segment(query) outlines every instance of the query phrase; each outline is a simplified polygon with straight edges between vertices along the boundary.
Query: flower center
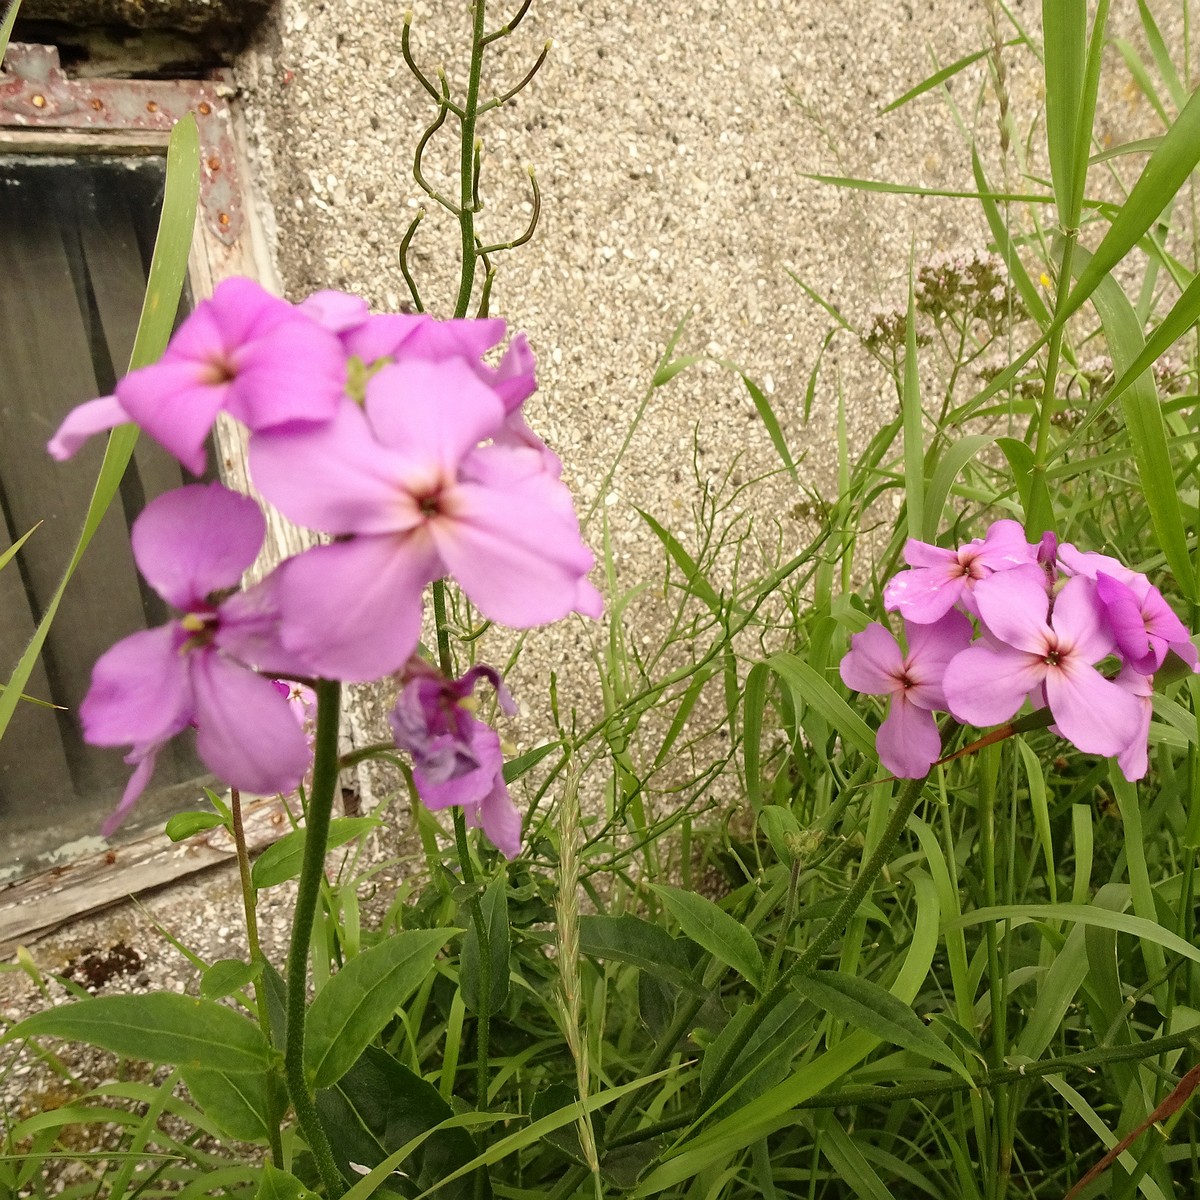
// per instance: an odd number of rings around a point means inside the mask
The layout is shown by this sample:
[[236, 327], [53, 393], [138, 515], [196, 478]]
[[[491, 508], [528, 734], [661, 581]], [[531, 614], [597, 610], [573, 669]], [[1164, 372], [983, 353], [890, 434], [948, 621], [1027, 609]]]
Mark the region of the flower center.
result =
[[202, 648], [211, 644], [219, 624], [219, 619], [217, 613], [186, 613], [180, 619], [180, 625], [190, 635], [180, 647], [179, 652], [181, 656], [193, 650]]
[[237, 376], [237, 368], [226, 358], [222, 356], [208, 360], [200, 374], [200, 381], [204, 384], [216, 387], [231, 383]]
[[1044, 661], [1046, 665], [1056, 667], [1060, 665], [1061, 658], [1059, 649], [1054, 649], [1047, 651], [1044, 657]]

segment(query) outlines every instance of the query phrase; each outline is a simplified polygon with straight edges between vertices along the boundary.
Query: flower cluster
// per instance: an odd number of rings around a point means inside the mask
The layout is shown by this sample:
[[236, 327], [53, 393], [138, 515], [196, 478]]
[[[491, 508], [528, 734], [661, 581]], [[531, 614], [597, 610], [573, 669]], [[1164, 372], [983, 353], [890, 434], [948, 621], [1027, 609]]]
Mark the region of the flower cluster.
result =
[[[521, 629], [576, 613], [599, 617], [602, 599], [586, 578], [595, 560], [584, 544], [558, 459], [526, 425], [521, 406], [536, 388], [534, 358], [522, 334], [515, 336], [495, 366], [484, 358], [506, 335], [502, 320], [436, 320], [424, 315], [370, 314], [364, 300], [343, 293], [322, 291], [295, 307], [245, 279], [231, 279], [183, 321], [160, 362], [124, 377], [114, 395], [85, 403], [69, 414], [49, 445], [55, 458], [68, 458], [89, 436], [133, 420], [196, 475], [205, 469], [207, 440], [221, 411], [248, 427], [251, 474], [261, 495], [291, 520], [332, 539], [285, 561], [256, 585], [239, 591], [240, 579], [260, 551], [266, 524], [255, 502], [215, 484], [187, 486], [153, 500], [134, 524], [133, 554], [145, 578], [181, 615], [166, 626], [129, 637], [101, 657], [81, 713], [85, 735], [95, 745], [132, 745], [133, 777], [107, 829], [115, 827], [148, 782], [158, 750], [181, 729], [195, 725], [201, 759], [230, 786], [258, 794], [295, 789], [308, 767], [308, 742], [272, 678], [370, 681], [404, 670], [417, 651], [426, 585], [452, 575], [485, 618]], [[393, 719], [400, 745], [414, 753], [419, 787], [433, 807], [460, 803], [508, 855], [516, 853], [521, 828], [499, 774], [499, 742], [486, 726], [450, 720], [479, 677], [478, 669], [455, 683], [418, 674], [405, 688]], [[443, 752], [448, 737], [464, 751], [447, 767]]]
[[1048, 535], [1032, 546], [1015, 520], [994, 522], [985, 536], [953, 551], [910, 539], [904, 548], [908, 567], [890, 580], [884, 591], [885, 606], [903, 617], [907, 652], [884, 625], [875, 622], [853, 638], [841, 665], [842, 680], [855, 691], [890, 697], [889, 711], [876, 739], [881, 762], [899, 778], [920, 778], [941, 755], [941, 742], [933, 714], [942, 710], [961, 723], [982, 727], [1009, 722], [1028, 699], [1034, 708], [1048, 708], [1055, 731], [1084, 752], [1115, 757], [1126, 779], [1140, 779], [1147, 771], [1147, 743], [1154, 676], [1173, 658], [1187, 670], [1197, 671], [1198, 655], [1187, 630], [1149, 579], [1105, 555], [1083, 552]]

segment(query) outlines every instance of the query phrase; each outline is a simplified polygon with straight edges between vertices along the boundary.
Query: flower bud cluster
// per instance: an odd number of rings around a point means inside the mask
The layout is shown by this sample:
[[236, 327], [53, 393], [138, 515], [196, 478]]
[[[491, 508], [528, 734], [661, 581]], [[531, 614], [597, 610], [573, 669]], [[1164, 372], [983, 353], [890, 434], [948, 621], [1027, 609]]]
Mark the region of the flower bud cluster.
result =
[[1008, 723], [1027, 700], [1035, 709], [1049, 708], [1054, 731], [1084, 752], [1115, 757], [1126, 779], [1139, 780], [1148, 770], [1147, 747], [1154, 679], [1163, 669], [1197, 671], [1198, 657], [1188, 631], [1149, 579], [1108, 556], [1083, 552], [1048, 535], [1030, 545], [1017, 521], [996, 521], [983, 537], [953, 550], [910, 539], [904, 548], [907, 566], [884, 587], [885, 607], [903, 617], [906, 650], [881, 622], [855, 635], [839, 669], [844, 683], [855, 691], [890, 697], [889, 711], [877, 735], [880, 761], [899, 778], [922, 778], [942, 754], [934, 712], [947, 712], [961, 724], [984, 727]]
[[[220, 412], [248, 428], [250, 469], [257, 490], [286, 517], [331, 539], [284, 562], [259, 583], [241, 591], [241, 577], [260, 552], [267, 525], [255, 501], [216, 485], [189, 485], [152, 500], [133, 526], [133, 555], [149, 584], [181, 614], [165, 626], [128, 637], [100, 658], [80, 714], [86, 739], [97, 745], [129, 745], [134, 775], [105, 831], [115, 827], [148, 783], [159, 748], [188, 725], [195, 725], [201, 760], [230, 786], [256, 794], [293, 790], [310, 763], [308, 739], [271, 678], [367, 681], [401, 672], [417, 652], [426, 585], [452, 575], [485, 618], [520, 629], [551, 622], [576, 612], [598, 618], [602, 599], [586, 578], [595, 561], [584, 543], [559, 461], [526, 425], [521, 406], [536, 388], [534, 358], [522, 334], [516, 335], [494, 367], [484, 358], [506, 335], [502, 320], [436, 320], [424, 315], [372, 314], [358, 296], [321, 291], [297, 307], [270, 295], [249, 279], [230, 279], [182, 323], [160, 361], [123, 378], [114, 395], [89, 402], [69, 413], [49, 447], [62, 460], [94, 434], [133, 420], [196, 475], [205, 470], [206, 443]], [[468, 700], [477, 672], [458, 682], [421, 683], [422, 702], [402, 696], [394, 724], [437, 805], [460, 803], [513, 856], [521, 827], [498, 772], [499, 741], [483, 723], [447, 714]], [[426, 761], [428, 744], [441, 746], [455, 729], [462, 753]]]

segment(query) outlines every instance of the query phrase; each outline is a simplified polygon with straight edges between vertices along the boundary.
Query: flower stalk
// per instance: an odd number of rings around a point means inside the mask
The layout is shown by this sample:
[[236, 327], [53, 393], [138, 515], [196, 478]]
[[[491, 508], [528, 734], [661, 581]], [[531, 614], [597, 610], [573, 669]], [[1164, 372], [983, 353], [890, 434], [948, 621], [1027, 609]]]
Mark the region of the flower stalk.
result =
[[340, 710], [340, 684], [322, 679], [316, 683], [317, 715], [312, 784], [307, 813], [303, 862], [295, 906], [287, 969], [285, 1071], [289, 1096], [307, 1142], [317, 1164], [328, 1197], [335, 1200], [346, 1190], [315, 1106], [314, 1097], [305, 1074], [305, 1033], [309, 948], [324, 869], [324, 861], [338, 777], [338, 734]]

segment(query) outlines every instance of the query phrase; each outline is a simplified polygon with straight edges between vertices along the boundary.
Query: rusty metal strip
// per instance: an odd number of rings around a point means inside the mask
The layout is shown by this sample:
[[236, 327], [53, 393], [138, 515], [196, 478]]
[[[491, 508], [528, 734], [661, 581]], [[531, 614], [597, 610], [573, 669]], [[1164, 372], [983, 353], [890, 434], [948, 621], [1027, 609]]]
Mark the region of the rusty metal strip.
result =
[[138, 80], [70, 79], [61, 67], [56, 46], [11, 42], [0, 73], [0, 128], [53, 129], [88, 133], [122, 131], [169, 133], [176, 122], [189, 112], [196, 117], [201, 149], [200, 206], [209, 229], [223, 243], [230, 246], [240, 237], [244, 216], [236, 170], [231, 117], [225, 98], [232, 94], [232, 87], [222, 82]]

